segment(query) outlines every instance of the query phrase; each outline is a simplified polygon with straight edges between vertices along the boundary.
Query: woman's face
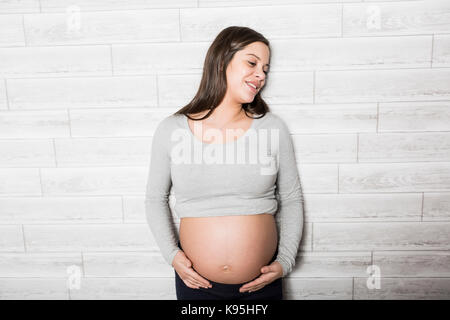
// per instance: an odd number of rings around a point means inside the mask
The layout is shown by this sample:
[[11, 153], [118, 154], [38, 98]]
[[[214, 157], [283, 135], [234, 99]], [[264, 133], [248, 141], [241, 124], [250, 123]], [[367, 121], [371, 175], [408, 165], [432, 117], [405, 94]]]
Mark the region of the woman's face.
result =
[[[249, 103], [253, 101], [256, 94], [261, 90], [265, 83], [267, 73], [269, 69], [269, 58], [270, 52], [268, 46], [263, 43], [258, 41], [248, 45], [243, 49], [235, 53], [226, 70], [227, 82], [227, 92], [236, 103]], [[252, 82], [256, 87], [256, 89], [252, 88], [250, 82]]]

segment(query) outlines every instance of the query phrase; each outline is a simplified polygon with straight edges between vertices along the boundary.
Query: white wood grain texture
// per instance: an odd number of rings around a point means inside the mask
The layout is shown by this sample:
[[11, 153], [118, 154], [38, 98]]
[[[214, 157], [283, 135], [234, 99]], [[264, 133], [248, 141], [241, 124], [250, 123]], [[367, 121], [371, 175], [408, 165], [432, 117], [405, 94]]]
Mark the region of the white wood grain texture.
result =
[[0, 196], [41, 196], [42, 192], [40, 180], [40, 175], [39, 168], [0, 168]]
[[38, 47], [0, 48], [0, 77], [11, 78], [22, 78], [53, 77], [111, 75], [112, 71], [110, 46], [60, 46]]
[[35, 278], [0, 278], [0, 300], [69, 300], [69, 294], [67, 286], [67, 280], [63, 279]]
[[450, 35], [434, 35], [434, 39], [432, 67], [448, 67], [450, 64]]
[[184, 75], [189, 74], [198, 74], [202, 72], [203, 65], [209, 43], [205, 42], [177, 42], [173, 43], [151, 43], [129, 44], [112, 44], [113, 68], [115, 75], [142, 74], [159, 74], [163, 75], [172, 74]]
[[303, 190], [303, 194], [312, 193], [338, 193], [338, 164], [303, 164], [301, 165], [296, 165], [300, 176], [300, 180]]
[[0, 225], [0, 252], [21, 252], [25, 251], [23, 234], [21, 225]]
[[28, 13], [39, 12], [39, 0], [3, 0], [1, 1], [0, 2], [0, 14], [11, 13]]
[[450, 161], [450, 132], [435, 133], [431, 132], [417, 133], [406, 132], [408, 133], [363, 133], [359, 134], [358, 145], [358, 162], [410, 162], [441, 161]]
[[[145, 208], [145, 196], [140, 197], [136, 196], [123, 196], [124, 223], [143, 223], [147, 222]], [[174, 223], [178, 224], [180, 223], [180, 219], [174, 209], [176, 202], [176, 197], [172, 188], [169, 197], [169, 208], [171, 209], [172, 219]]]
[[423, 221], [444, 220], [450, 220], [450, 193], [438, 193], [424, 192], [423, 216]]
[[295, 152], [299, 162], [304, 163], [312, 162], [313, 163], [323, 163], [356, 162], [357, 158], [357, 138], [356, 134], [321, 134], [314, 135], [293, 135], [292, 138]]
[[82, 195], [113, 196], [140, 194], [145, 192], [145, 185], [147, 178], [146, 173], [149, 169], [145, 167], [133, 167], [100, 167], [66, 168], [41, 168], [41, 174], [42, 188], [44, 196], [78, 196]]
[[147, 165], [151, 155], [151, 151], [152, 139], [147, 137], [132, 137], [126, 138], [116, 137], [114, 138], [81, 138], [55, 139], [56, 164], [60, 167], [71, 167], [75, 166], [79, 167], [92, 166], [118, 166]]
[[380, 289], [368, 289], [366, 284], [367, 278], [354, 278], [354, 299], [358, 300], [362, 299], [367, 300], [371, 299], [380, 300], [448, 300], [450, 297], [450, 278], [395, 278], [381, 277]]
[[430, 55], [432, 44], [432, 35], [421, 36], [363, 37], [341, 38], [287, 39], [279, 39], [271, 40], [272, 53], [271, 62], [271, 71], [293, 71], [316, 70], [368, 69], [397, 68], [430, 67]]
[[394, 132], [399, 131], [403, 132], [408, 131], [450, 131], [450, 101], [426, 101], [422, 102], [418, 101], [413, 101], [409, 102], [379, 103], [379, 115], [378, 132]]
[[307, 222], [361, 222], [394, 221], [421, 221], [422, 193], [393, 193], [379, 194], [375, 193], [363, 194], [351, 194], [310, 194], [306, 195], [305, 213]]
[[279, 105], [270, 105], [271, 112], [275, 113], [282, 118], [288, 127], [291, 134], [331, 133], [373, 132], [376, 132], [377, 122], [377, 105], [369, 103], [365, 104], [358, 103], [352, 104], [345, 104], [323, 104]]
[[23, 19], [21, 14], [6, 14], [1, 16], [0, 23], [0, 47], [7, 46], [7, 47], [12, 46], [25, 46], [25, 40], [23, 26]]
[[[4, 80], [0, 79], [0, 111], [8, 109], [7, 100], [6, 81], [7, 80]], [[0, 112], [0, 118], [2, 113]]]
[[416, 163], [410, 162], [405, 162], [401, 163], [393, 163], [341, 164], [339, 168], [339, 191], [345, 193], [390, 192], [409, 192], [440, 191], [450, 191], [450, 162], [420, 162]]
[[450, 98], [450, 69], [446, 68], [435, 69], [403, 69], [381, 70], [362, 70], [340, 71], [316, 71], [315, 101], [321, 103], [368, 102], [386, 102], [407, 101], [444, 100]]
[[24, 225], [24, 229], [27, 251], [32, 252], [53, 252], [57, 251], [61, 252], [98, 251], [159, 251], [157, 248], [147, 224], [111, 224], [107, 223], [97, 224], [85, 224], [81, 223], [72, 225], [66, 224], [44, 225]]
[[[343, 0], [280, 0], [275, 3], [274, 1], [270, 0], [198, 0], [199, 7], [219, 7], [234, 6], [238, 7], [243, 6], [251, 6], [276, 5], [282, 5], [305, 4], [310, 4], [315, 3], [319, 4], [324, 3], [339, 3]], [[345, 0], [347, 2], [362, 1], [360, 0]]]
[[[217, 34], [223, 29], [231, 25], [238, 25], [251, 27], [259, 32], [272, 39], [283, 38], [308, 37], [324, 37], [328, 36], [333, 37], [341, 35], [341, 4], [306, 4], [295, 6], [266, 6], [246, 7], [212, 8], [180, 9], [181, 17], [180, 23], [181, 27], [181, 39], [188, 42], [195, 41], [212, 41]], [[265, 18], [270, 16], [270, 20]]]
[[31, 110], [29, 111], [14, 111], [0, 112], [0, 139], [6, 139], [26, 138], [30, 139], [45, 138], [66, 137], [70, 136], [69, 120], [67, 111], [59, 110]]
[[121, 197], [47, 197], [27, 197], [23, 195], [15, 197], [0, 197], [0, 206], [1, 210], [0, 219], [0, 223], [48, 224], [61, 223], [122, 223], [123, 218]]
[[[176, 111], [172, 108], [117, 108], [112, 109], [108, 108], [100, 109], [78, 109], [70, 110], [70, 115], [71, 137], [123, 137], [150, 136], [153, 135], [157, 125], [166, 117]], [[146, 150], [150, 153], [150, 148]]]
[[75, 6], [79, 7], [81, 12], [88, 11], [95, 11], [100, 10], [100, 11], [136, 9], [168, 8], [197, 7], [197, 0], [154, 0], [150, 1], [146, 0], [129, 0], [125, 2], [113, 0], [98, 0], [94, 1], [88, 0], [40, 0], [42, 12], [65, 12], [66, 8], [70, 6]]
[[171, 300], [176, 300], [175, 284], [174, 275], [169, 278], [96, 278], [81, 278], [80, 289], [70, 289], [70, 300], [76, 300], [82, 299], [85, 300], [97, 300], [101, 299], [112, 300]]
[[151, 76], [146, 77], [142, 76], [135, 77], [91, 77], [61, 78], [31, 79], [14, 79], [8, 80], [8, 96], [11, 109], [46, 109], [53, 108], [57, 109], [66, 108], [79, 108], [128, 107], [156, 106], [157, 102], [156, 83], [155, 77]]
[[302, 252], [298, 255], [295, 267], [289, 277], [294, 278], [312, 278], [316, 277], [329, 278], [345, 278], [358, 276], [361, 277], [367, 275], [366, 270], [371, 263], [371, 252], [360, 252], [356, 251], [352, 252], [337, 252], [329, 251], [325, 252], [315, 251], [310, 252]]
[[352, 300], [352, 277], [344, 278], [302, 278], [288, 277], [283, 283], [283, 298], [287, 300]]
[[398, 1], [390, 3], [386, 2], [373, 4], [369, 2], [365, 3], [344, 3], [343, 10], [343, 32], [344, 36], [360, 36], [383, 35], [408, 35], [425, 34], [448, 33], [450, 29], [450, 3], [445, 0], [425, 0], [423, 1]]
[[55, 159], [52, 140], [48, 139], [22, 139], [8, 140], [4, 139], [0, 141], [0, 167], [51, 167], [55, 166]]
[[181, 106], [188, 104], [192, 99], [195, 95], [201, 80], [201, 74], [190, 75], [192, 74], [188, 74], [186, 75], [158, 75], [158, 100], [159, 106], [164, 107], [170, 107], [178, 105]]
[[[78, 21], [77, 15], [70, 11], [63, 13], [49, 13], [29, 14], [25, 15], [24, 20], [25, 32], [27, 40], [27, 44], [32, 46], [53, 45], [96, 44], [127, 43], [147, 42], [170, 41], [179, 41], [179, 13], [177, 9], [153, 9], [151, 10], [134, 10], [87, 12], [80, 12]], [[76, 22], [71, 22], [74, 18]]]
[[82, 271], [83, 267], [81, 253], [66, 253], [62, 252], [58, 253], [34, 253], [27, 252], [23, 253], [0, 253], [0, 278], [12, 277], [23, 278], [27, 277], [46, 278], [66, 278], [69, 276], [68, 272], [68, 268], [72, 266], [78, 266]]
[[106, 252], [90, 253], [83, 253], [83, 260], [85, 268], [85, 277], [150, 277], [157, 278], [174, 277], [174, 271], [173, 267], [168, 265], [160, 253], [152, 252]]
[[267, 77], [265, 87], [262, 88], [261, 95], [262, 97], [269, 105], [273, 103], [284, 104], [296, 104], [313, 103], [313, 87], [314, 89], [313, 72], [271, 72], [269, 76]]
[[312, 227], [313, 229], [312, 223], [308, 223], [304, 222], [303, 227], [302, 233], [302, 237], [300, 241], [298, 250], [297, 254], [297, 258], [301, 252], [307, 252], [312, 251], [312, 235], [313, 237], [312, 231]]
[[313, 250], [342, 250], [346, 251], [363, 250], [450, 250], [450, 245], [448, 238], [450, 231], [450, 222], [379, 222], [361, 223], [353, 222], [351, 223], [314, 223], [313, 238]]
[[[399, 0], [369, 0], [372, 2], [386, 2], [393, 1], [391, 2], [396, 2]], [[424, 1], [422, 0], [406, 0], [411, 2], [414, 1]], [[359, 0], [356, 2], [360, 2]], [[363, 1], [365, 0], [361, 0]], [[424, 0], [426, 1], [428, 0]], [[349, 0], [348, 2], [350, 2]]]
[[450, 277], [450, 251], [420, 251], [416, 252], [412, 251], [375, 251], [373, 254], [373, 264], [379, 266], [382, 277]]

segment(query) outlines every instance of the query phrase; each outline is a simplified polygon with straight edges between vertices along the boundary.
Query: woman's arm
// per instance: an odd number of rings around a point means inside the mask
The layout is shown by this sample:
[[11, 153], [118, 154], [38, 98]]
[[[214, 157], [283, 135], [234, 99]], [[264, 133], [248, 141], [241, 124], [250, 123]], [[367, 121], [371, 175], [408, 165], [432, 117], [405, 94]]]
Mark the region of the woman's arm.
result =
[[284, 121], [280, 119], [279, 145], [278, 172], [275, 192], [278, 202], [278, 209], [275, 217], [277, 225], [279, 241], [278, 246], [278, 254], [275, 261], [278, 261], [283, 266], [283, 277], [290, 273], [294, 267], [298, 249], [302, 237], [303, 227], [303, 201], [302, 190], [296, 163], [293, 145], [289, 131]]
[[173, 258], [180, 249], [177, 244], [177, 240], [176, 233], [173, 227], [171, 212], [169, 206], [169, 193], [172, 185], [170, 164], [169, 145], [170, 139], [168, 127], [168, 119], [166, 118], [158, 124], [153, 136], [151, 152], [151, 156], [145, 200], [145, 207], [146, 217], [151, 230], [162, 255], [168, 264], [172, 265]]

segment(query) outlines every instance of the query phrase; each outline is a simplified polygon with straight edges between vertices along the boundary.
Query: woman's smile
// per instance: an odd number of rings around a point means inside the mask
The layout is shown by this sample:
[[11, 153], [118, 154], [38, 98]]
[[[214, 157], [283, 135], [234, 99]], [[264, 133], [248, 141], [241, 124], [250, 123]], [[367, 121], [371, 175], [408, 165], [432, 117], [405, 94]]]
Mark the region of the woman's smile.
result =
[[258, 90], [253, 87], [252, 86], [252, 85], [247, 82], [246, 83], [247, 88], [248, 88], [250, 89], [252, 93], [256, 94], [258, 91]]

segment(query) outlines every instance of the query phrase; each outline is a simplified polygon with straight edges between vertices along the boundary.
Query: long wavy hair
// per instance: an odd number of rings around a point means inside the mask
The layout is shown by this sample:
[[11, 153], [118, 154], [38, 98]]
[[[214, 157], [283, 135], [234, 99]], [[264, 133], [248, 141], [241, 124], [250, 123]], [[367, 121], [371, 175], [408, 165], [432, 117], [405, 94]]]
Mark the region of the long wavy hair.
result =
[[[247, 27], [235, 26], [231, 26], [222, 30], [217, 36], [209, 48], [205, 58], [202, 77], [198, 90], [194, 98], [186, 105], [173, 114], [183, 114], [193, 120], [202, 120], [208, 118], [223, 99], [226, 93], [227, 86], [226, 71], [228, 65], [236, 52], [243, 49], [248, 45], [257, 41], [264, 43], [269, 47], [269, 55], [271, 51], [270, 43], [263, 35], [254, 30]], [[246, 115], [251, 118], [262, 118], [270, 109], [260, 95], [263, 87], [255, 96], [251, 103], [243, 103], [242, 106]], [[202, 118], [192, 118], [187, 114], [195, 114], [206, 110], [210, 111]], [[248, 114], [261, 115], [260, 117], [253, 117]]]

